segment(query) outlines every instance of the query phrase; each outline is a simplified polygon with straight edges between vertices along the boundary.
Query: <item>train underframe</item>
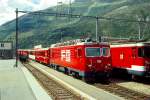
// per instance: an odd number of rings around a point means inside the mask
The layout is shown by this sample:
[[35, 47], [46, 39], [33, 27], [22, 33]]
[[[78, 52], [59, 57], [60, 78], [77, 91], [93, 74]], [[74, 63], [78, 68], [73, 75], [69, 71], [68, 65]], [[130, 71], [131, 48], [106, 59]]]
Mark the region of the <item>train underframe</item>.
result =
[[68, 75], [70, 75], [78, 79], [80, 79], [88, 83], [94, 82], [98, 80], [104, 79], [108, 79], [110, 75], [110, 73], [108, 72], [104, 72], [98, 71], [100, 72], [90, 71], [86, 72], [78, 70], [71, 68], [60, 66], [58, 65], [53, 64], [49, 65], [49, 66], [54, 69], [62, 72]]
[[[54, 64], [50, 64], [50, 65], [43, 63], [42, 63], [38, 61], [35, 61], [40, 63], [46, 65], [54, 69], [62, 72], [68, 75], [70, 75], [78, 79], [80, 79], [88, 83], [92, 83], [96, 81], [108, 79], [110, 75], [110, 72], [106, 72], [98, 71], [99, 72], [94, 71], [90, 71], [86, 72], [78, 70], [71, 68], [58, 65]], [[23, 62], [27, 62], [29, 58], [28, 56], [19, 56], [20, 61]]]
[[113, 76], [114, 76], [122, 77], [134, 80], [137, 80], [141, 78], [150, 78], [150, 71], [138, 71], [125, 69], [117, 68], [113, 68], [112, 75]]
[[29, 58], [28, 57], [28, 56], [19, 55], [19, 60], [22, 62], [27, 62]]

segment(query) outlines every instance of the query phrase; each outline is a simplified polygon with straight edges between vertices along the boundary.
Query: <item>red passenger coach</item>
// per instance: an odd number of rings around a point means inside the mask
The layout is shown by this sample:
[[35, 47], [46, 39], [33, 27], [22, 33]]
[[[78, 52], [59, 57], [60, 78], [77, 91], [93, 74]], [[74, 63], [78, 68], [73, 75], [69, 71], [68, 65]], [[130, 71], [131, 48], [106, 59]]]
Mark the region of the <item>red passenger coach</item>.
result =
[[35, 52], [35, 56], [36, 54], [35, 59], [36, 61], [44, 64], [49, 65], [50, 57], [50, 49], [48, 48], [40, 48], [42, 49], [37, 49]]
[[57, 67], [55, 68], [58, 69], [62, 69], [65, 73], [75, 75], [76, 77], [78, 76], [82, 77], [86, 80], [92, 80], [96, 77], [94, 76], [100, 76], [98, 75], [106, 76], [109, 74], [111, 65], [110, 48], [108, 44], [92, 42], [83, 42], [79, 40], [74, 40], [76, 41], [70, 41], [68, 42], [55, 44], [51, 46], [51, 57], [50, 62], [51, 66]]
[[36, 55], [35, 52], [37, 50], [32, 49], [27, 51], [29, 52], [29, 59], [34, 60], [35, 60]]
[[135, 76], [150, 76], [150, 43], [135, 43], [131, 44], [114, 44], [110, 46], [111, 48], [112, 64], [113, 68], [122, 69], [128, 70], [127, 71], [128, 73], [133, 75], [133, 76], [137, 75]]
[[25, 50], [21, 49], [19, 49], [18, 51], [18, 55], [23, 56], [28, 56], [28, 50], [23, 49]]
[[18, 53], [19, 57], [20, 60], [24, 62], [27, 61], [29, 52], [27, 52], [29, 51], [24, 49], [23, 51], [23, 49], [19, 49], [17, 53]]

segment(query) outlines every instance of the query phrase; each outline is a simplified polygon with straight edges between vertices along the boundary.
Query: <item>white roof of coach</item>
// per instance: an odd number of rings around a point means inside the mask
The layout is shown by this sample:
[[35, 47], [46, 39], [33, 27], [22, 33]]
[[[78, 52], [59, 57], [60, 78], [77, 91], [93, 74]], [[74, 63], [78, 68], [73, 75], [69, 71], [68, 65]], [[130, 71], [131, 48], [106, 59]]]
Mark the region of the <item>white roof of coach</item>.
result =
[[127, 44], [111, 44], [110, 46], [111, 48], [118, 47], [136, 47], [134, 46], [138, 47], [145, 46], [150, 46], [150, 42], [142, 42], [140, 43], [133, 43], [129, 44], [131, 43]]
[[50, 48], [39, 48], [37, 49], [33, 49], [37, 51], [40, 50], [48, 50]]

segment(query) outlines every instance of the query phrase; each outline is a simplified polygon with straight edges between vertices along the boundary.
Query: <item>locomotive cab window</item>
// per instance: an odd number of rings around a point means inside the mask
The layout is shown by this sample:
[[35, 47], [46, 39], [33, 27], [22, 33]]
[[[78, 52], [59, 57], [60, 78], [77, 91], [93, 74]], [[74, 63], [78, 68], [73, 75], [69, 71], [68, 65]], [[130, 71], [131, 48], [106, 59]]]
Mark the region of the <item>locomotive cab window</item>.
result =
[[93, 48], [95, 47], [91, 48], [93, 47], [90, 47], [86, 48], [86, 56], [89, 57], [99, 57], [101, 55], [100, 52], [100, 48]]
[[104, 47], [103, 49], [102, 47], [102, 52], [103, 56], [107, 57], [110, 56], [110, 49], [108, 47]]
[[149, 58], [150, 58], [150, 47], [146, 46], [148, 47], [144, 47], [144, 57]]
[[142, 48], [138, 48], [138, 55], [139, 57], [150, 58], [150, 47], [146, 47]]
[[143, 48], [138, 48], [138, 57], [144, 57], [144, 52]]

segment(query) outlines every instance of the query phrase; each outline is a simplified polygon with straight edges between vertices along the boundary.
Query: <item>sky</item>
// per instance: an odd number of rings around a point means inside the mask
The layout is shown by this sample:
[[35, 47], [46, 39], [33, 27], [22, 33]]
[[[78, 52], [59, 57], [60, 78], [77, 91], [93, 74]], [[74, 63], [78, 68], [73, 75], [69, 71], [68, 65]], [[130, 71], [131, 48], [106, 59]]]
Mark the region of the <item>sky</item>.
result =
[[[45, 9], [51, 6], [53, 6], [57, 5], [57, 1], [58, 2], [68, 3], [70, 1], [68, 0], [0, 0], [0, 25], [1, 25], [6, 22], [14, 19], [15, 17], [15, 9], [18, 8], [20, 10], [35, 11]], [[20, 16], [23, 14], [18, 15]]]

